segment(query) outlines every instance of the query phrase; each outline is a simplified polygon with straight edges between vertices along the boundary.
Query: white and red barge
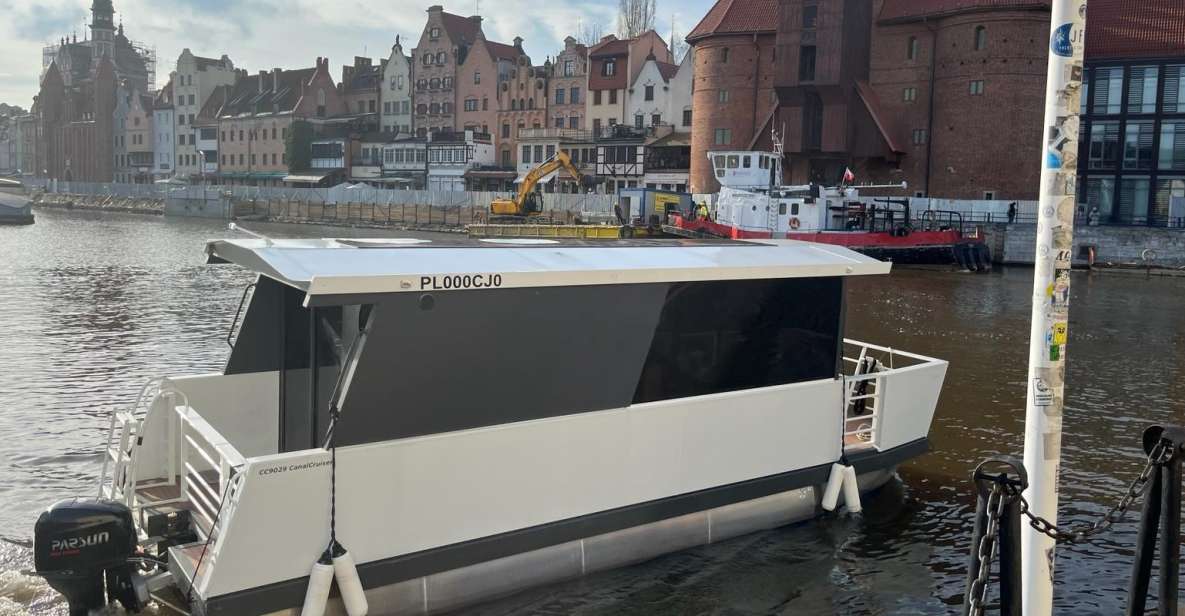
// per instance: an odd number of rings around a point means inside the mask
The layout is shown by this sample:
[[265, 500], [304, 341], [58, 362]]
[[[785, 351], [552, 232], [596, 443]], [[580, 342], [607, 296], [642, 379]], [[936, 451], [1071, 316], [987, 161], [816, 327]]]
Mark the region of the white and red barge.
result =
[[906, 198], [862, 196], [860, 190], [899, 189], [906, 185], [825, 187], [817, 185], [782, 185], [778, 153], [773, 152], [731, 151], [709, 153], [715, 175], [721, 185], [711, 217], [673, 215], [670, 223], [681, 233], [737, 239], [791, 239], [842, 246], [880, 259], [913, 264], [957, 264], [971, 270], [987, 270], [991, 262], [990, 251], [977, 229], [968, 229], [958, 212], [927, 210], [915, 217]]

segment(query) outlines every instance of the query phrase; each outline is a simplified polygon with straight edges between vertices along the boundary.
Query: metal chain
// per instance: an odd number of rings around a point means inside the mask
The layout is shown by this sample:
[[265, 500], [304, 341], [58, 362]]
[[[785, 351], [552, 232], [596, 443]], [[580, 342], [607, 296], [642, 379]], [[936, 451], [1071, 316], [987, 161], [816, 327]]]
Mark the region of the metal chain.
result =
[[969, 611], [970, 616], [980, 616], [984, 611], [986, 605], [992, 561], [995, 555], [995, 544], [997, 539], [999, 522], [1003, 515], [1005, 505], [1009, 499], [1005, 497], [1002, 484], [994, 483], [988, 496], [986, 506], [988, 520], [979, 544], [976, 555], [979, 565], [977, 578], [973, 580], [968, 591]]
[[1174, 456], [1174, 450], [1168, 440], [1160, 440], [1149, 454], [1144, 468], [1128, 488], [1124, 496], [1099, 519], [1090, 524], [1076, 526], [1063, 530], [1047, 520], [1031, 512], [1029, 503], [1020, 495], [1020, 511], [1029, 518], [1030, 527], [1060, 543], [1074, 544], [1083, 542], [1107, 530], [1115, 523], [1122, 519], [1132, 504], [1142, 495], [1155, 467], [1165, 464]]

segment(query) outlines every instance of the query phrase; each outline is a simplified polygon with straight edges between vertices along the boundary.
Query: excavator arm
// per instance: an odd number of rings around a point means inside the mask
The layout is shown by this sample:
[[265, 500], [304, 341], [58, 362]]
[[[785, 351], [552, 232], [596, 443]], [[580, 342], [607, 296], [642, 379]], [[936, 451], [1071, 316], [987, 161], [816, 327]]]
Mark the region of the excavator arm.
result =
[[532, 169], [525, 175], [514, 200], [502, 199], [495, 200], [491, 205], [491, 214], [496, 215], [525, 216], [532, 214], [527, 206], [533, 192], [538, 183], [548, 175], [563, 168], [583, 187], [589, 185], [589, 178], [583, 175], [572, 162], [568, 154], [563, 150], [559, 150], [552, 157]]

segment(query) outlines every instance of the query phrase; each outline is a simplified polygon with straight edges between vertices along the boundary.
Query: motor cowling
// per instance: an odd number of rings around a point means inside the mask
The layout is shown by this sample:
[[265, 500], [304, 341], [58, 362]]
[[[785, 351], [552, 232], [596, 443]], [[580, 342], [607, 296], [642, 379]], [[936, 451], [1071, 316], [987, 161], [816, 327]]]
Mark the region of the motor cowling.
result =
[[82, 615], [118, 600], [128, 611], [137, 611], [143, 607], [132, 582], [133, 568], [130, 560], [137, 552], [137, 534], [132, 514], [124, 504], [112, 500], [74, 498], [58, 502], [42, 513], [35, 524], [34, 541], [35, 570], [52, 587], [67, 599], [71, 615]]

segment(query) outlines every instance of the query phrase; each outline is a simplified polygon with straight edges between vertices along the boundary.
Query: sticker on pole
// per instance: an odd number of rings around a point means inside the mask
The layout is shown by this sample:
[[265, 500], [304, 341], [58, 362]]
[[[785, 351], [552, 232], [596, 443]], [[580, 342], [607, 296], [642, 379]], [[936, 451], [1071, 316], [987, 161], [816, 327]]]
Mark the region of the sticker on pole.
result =
[[1038, 377], [1033, 379], [1033, 402], [1036, 407], [1047, 407], [1052, 405], [1053, 401], [1053, 391], [1043, 378]]
[[1053, 329], [1052, 344], [1060, 346], [1067, 344], [1067, 337], [1068, 327], [1066, 322], [1058, 322], [1054, 324]]
[[1051, 42], [1051, 51], [1056, 55], [1063, 57], [1071, 57], [1073, 54], [1073, 43], [1071, 35], [1073, 23], [1067, 23], [1060, 26], [1054, 31]]

